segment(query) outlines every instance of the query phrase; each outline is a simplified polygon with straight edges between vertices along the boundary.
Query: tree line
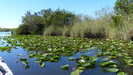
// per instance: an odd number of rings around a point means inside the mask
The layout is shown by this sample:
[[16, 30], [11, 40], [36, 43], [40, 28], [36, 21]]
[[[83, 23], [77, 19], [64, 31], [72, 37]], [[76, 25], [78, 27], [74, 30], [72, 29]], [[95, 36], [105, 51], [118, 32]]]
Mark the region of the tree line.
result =
[[[133, 33], [132, 29], [129, 30], [131, 31], [126, 31], [124, 30], [128, 30], [126, 26], [128, 26], [130, 29], [132, 25], [132, 21], [129, 21], [133, 18], [131, 16], [133, 13], [133, 0], [116, 0], [113, 12], [107, 12], [102, 13], [102, 17], [100, 13], [99, 15], [101, 16], [97, 18], [92, 18], [88, 16], [80, 14], [76, 14], [67, 10], [58, 8], [59, 9], [53, 10], [51, 8], [47, 9], [44, 9], [38, 12], [31, 13], [30, 11], [27, 11], [23, 17], [22, 15], [22, 22], [20, 26], [16, 29], [14, 30], [14, 34], [27, 35], [31, 34], [36, 35], [43, 35], [41, 34], [48, 35], [64, 35], [84, 37], [88, 36], [99, 37], [109, 37], [114, 38], [118, 37], [121, 38], [125, 38], [125, 36], [130, 37]], [[128, 33], [129, 35], [126, 34]], [[101, 11], [103, 12], [103, 10]], [[127, 23], [126, 21], [127, 19]]]
[[59, 8], [56, 10], [55, 11], [50, 8], [49, 9], [45, 9], [38, 12], [34, 12], [34, 14], [33, 14], [29, 11], [26, 12], [25, 16], [22, 16], [22, 23], [15, 31], [16, 34], [44, 34], [42, 33], [46, 30], [44, 29], [52, 25], [56, 27], [60, 26], [58, 27], [60, 27], [73, 25], [75, 17], [75, 14], [72, 12], [70, 12], [64, 9], [59, 9]]

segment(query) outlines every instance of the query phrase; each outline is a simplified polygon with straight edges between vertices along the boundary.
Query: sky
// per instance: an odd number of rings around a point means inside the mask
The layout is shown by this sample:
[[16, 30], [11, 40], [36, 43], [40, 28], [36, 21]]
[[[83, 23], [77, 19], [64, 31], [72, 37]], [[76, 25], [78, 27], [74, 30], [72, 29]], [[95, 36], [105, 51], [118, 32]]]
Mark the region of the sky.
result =
[[21, 23], [22, 17], [22, 15], [23, 17], [26, 12], [26, 11], [37, 12], [43, 9], [47, 9], [50, 8], [54, 10], [58, 9], [58, 8], [67, 10], [71, 12], [74, 12], [76, 14], [81, 14], [94, 15], [94, 12], [98, 10], [102, 10], [100, 9], [106, 7], [104, 6], [114, 7], [114, 5], [116, 1], [117, 0], [0, 0], [0, 27], [3, 28], [17, 28]]

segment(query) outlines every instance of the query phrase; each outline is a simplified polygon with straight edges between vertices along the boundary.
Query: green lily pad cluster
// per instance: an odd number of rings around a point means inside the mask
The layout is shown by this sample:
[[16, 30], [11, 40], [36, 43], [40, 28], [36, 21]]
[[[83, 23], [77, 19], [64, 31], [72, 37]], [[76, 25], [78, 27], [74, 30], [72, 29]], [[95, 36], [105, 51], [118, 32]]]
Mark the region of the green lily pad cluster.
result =
[[[102, 68], [109, 72], [116, 72], [117, 74], [118, 75], [126, 75], [128, 72], [130, 75], [130, 72], [124, 70], [133, 66], [133, 62], [132, 57], [133, 59], [133, 52], [132, 54], [133, 48], [133, 42], [129, 40], [124, 41], [126, 40], [112, 39], [96, 39], [78, 38], [69, 37], [59, 36], [50, 36], [32, 35], [18, 35], [16, 36], [12, 36], [4, 37], [4, 41], [5, 39], [9, 45], [8, 47], [16, 47], [20, 46], [26, 50], [28, 51], [28, 58], [31, 58], [36, 59], [35, 62], [39, 63], [41, 68], [42, 67], [44, 66], [45, 62], [58, 62], [61, 58], [61, 56], [68, 57], [69, 57], [68, 60], [75, 62], [76, 60], [77, 68], [70, 74], [73, 75], [77, 75], [81, 74], [84, 70], [84, 69], [88, 69], [91, 70], [97, 67], [97, 66]], [[84, 54], [79, 57], [76, 58], [70, 57], [80, 52], [81, 53], [88, 52], [86, 51], [93, 50], [97, 51], [97, 54], [93, 55], [95, 56], [91, 56], [88, 54]], [[65, 66], [60, 66], [64, 69], [67, 69], [71, 66], [67, 65], [63, 65]], [[1, 50], [7, 49], [7, 47], [0, 47]], [[27, 60], [25, 63], [28, 64]], [[122, 68], [125, 67], [127, 68]], [[21, 59], [23, 59], [22, 57]]]
[[[10, 36], [4, 36], [6, 37], [1, 37], [2, 41], [0, 41], [0, 51], [2, 52], [7, 51], [5, 52], [11, 53], [11, 50], [14, 49], [18, 49], [16, 47], [20, 45], [16, 42], [16, 40], [10, 38]], [[5, 40], [6, 40], [6, 41], [5, 42]]]

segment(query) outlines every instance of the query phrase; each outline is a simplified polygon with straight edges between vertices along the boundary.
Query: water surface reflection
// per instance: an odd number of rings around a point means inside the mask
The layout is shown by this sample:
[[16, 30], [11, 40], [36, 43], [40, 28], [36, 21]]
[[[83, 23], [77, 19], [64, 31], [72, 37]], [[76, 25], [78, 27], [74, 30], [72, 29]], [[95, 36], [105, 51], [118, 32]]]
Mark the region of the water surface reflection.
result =
[[[15, 48], [12, 48], [12, 49], [11, 53], [4, 51], [5, 52], [0, 52], [0, 56], [4, 58], [5, 61], [10, 68], [14, 74], [15, 75], [71, 75], [69, 74], [73, 71], [72, 69], [77, 66], [77, 65], [76, 61], [69, 61], [68, 58], [70, 57], [74, 57], [76, 59], [80, 57], [82, 55], [95, 56], [97, 52], [96, 50], [92, 50], [83, 52], [81, 53], [82, 52], [77, 52], [73, 55], [69, 56], [61, 55], [59, 61], [55, 62], [47, 61], [45, 62], [45, 66], [43, 67], [39, 67], [39, 63], [37, 63], [33, 62], [37, 59], [29, 58], [28, 54], [32, 52], [31, 50], [26, 50], [23, 48], [19, 46]], [[87, 70], [87, 67], [81, 75], [116, 75], [116, 73], [111, 72], [105, 73], [102, 71], [100, 70], [103, 68], [98, 67], [98, 61], [97, 64], [88, 68]], [[21, 58], [27, 58], [27, 61], [30, 62], [27, 66], [24, 66], [24, 65], [20, 59]], [[6, 36], [10, 36], [12, 34], [9, 32], [0, 32], [0, 36], [2, 37]], [[65, 65], [67, 64], [71, 65], [70, 66], [68, 70], [64, 70], [59, 66]], [[7, 42], [5, 41], [1, 38], [0, 41], [3, 42], [1, 41]], [[0, 45], [1, 46], [5, 46], [6, 44], [7, 43]], [[22, 56], [18, 56], [18, 54], [22, 54]], [[100, 61], [100, 60], [101, 59], [97, 60]]]

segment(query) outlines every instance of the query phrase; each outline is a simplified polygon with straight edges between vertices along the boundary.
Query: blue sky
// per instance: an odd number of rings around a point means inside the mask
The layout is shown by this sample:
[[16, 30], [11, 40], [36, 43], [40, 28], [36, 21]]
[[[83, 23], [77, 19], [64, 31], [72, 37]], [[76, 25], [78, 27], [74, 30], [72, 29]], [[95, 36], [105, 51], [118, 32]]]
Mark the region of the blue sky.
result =
[[25, 12], [30, 10], [32, 12], [37, 12], [43, 9], [53, 8], [51, 9], [56, 10], [57, 8], [64, 9], [69, 10], [67, 11], [75, 12], [77, 14], [83, 14], [94, 15], [94, 13], [96, 10], [100, 10], [101, 8], [106, 6], [107, 5], [111, 7], [113, 7], [115, 2], [117, 1], [115, 0], [1, 0], [0, 3], [0, 27], [5, 28], [14, 28], [18, 27], [21, 23], [21, 17], [24, 16]]

